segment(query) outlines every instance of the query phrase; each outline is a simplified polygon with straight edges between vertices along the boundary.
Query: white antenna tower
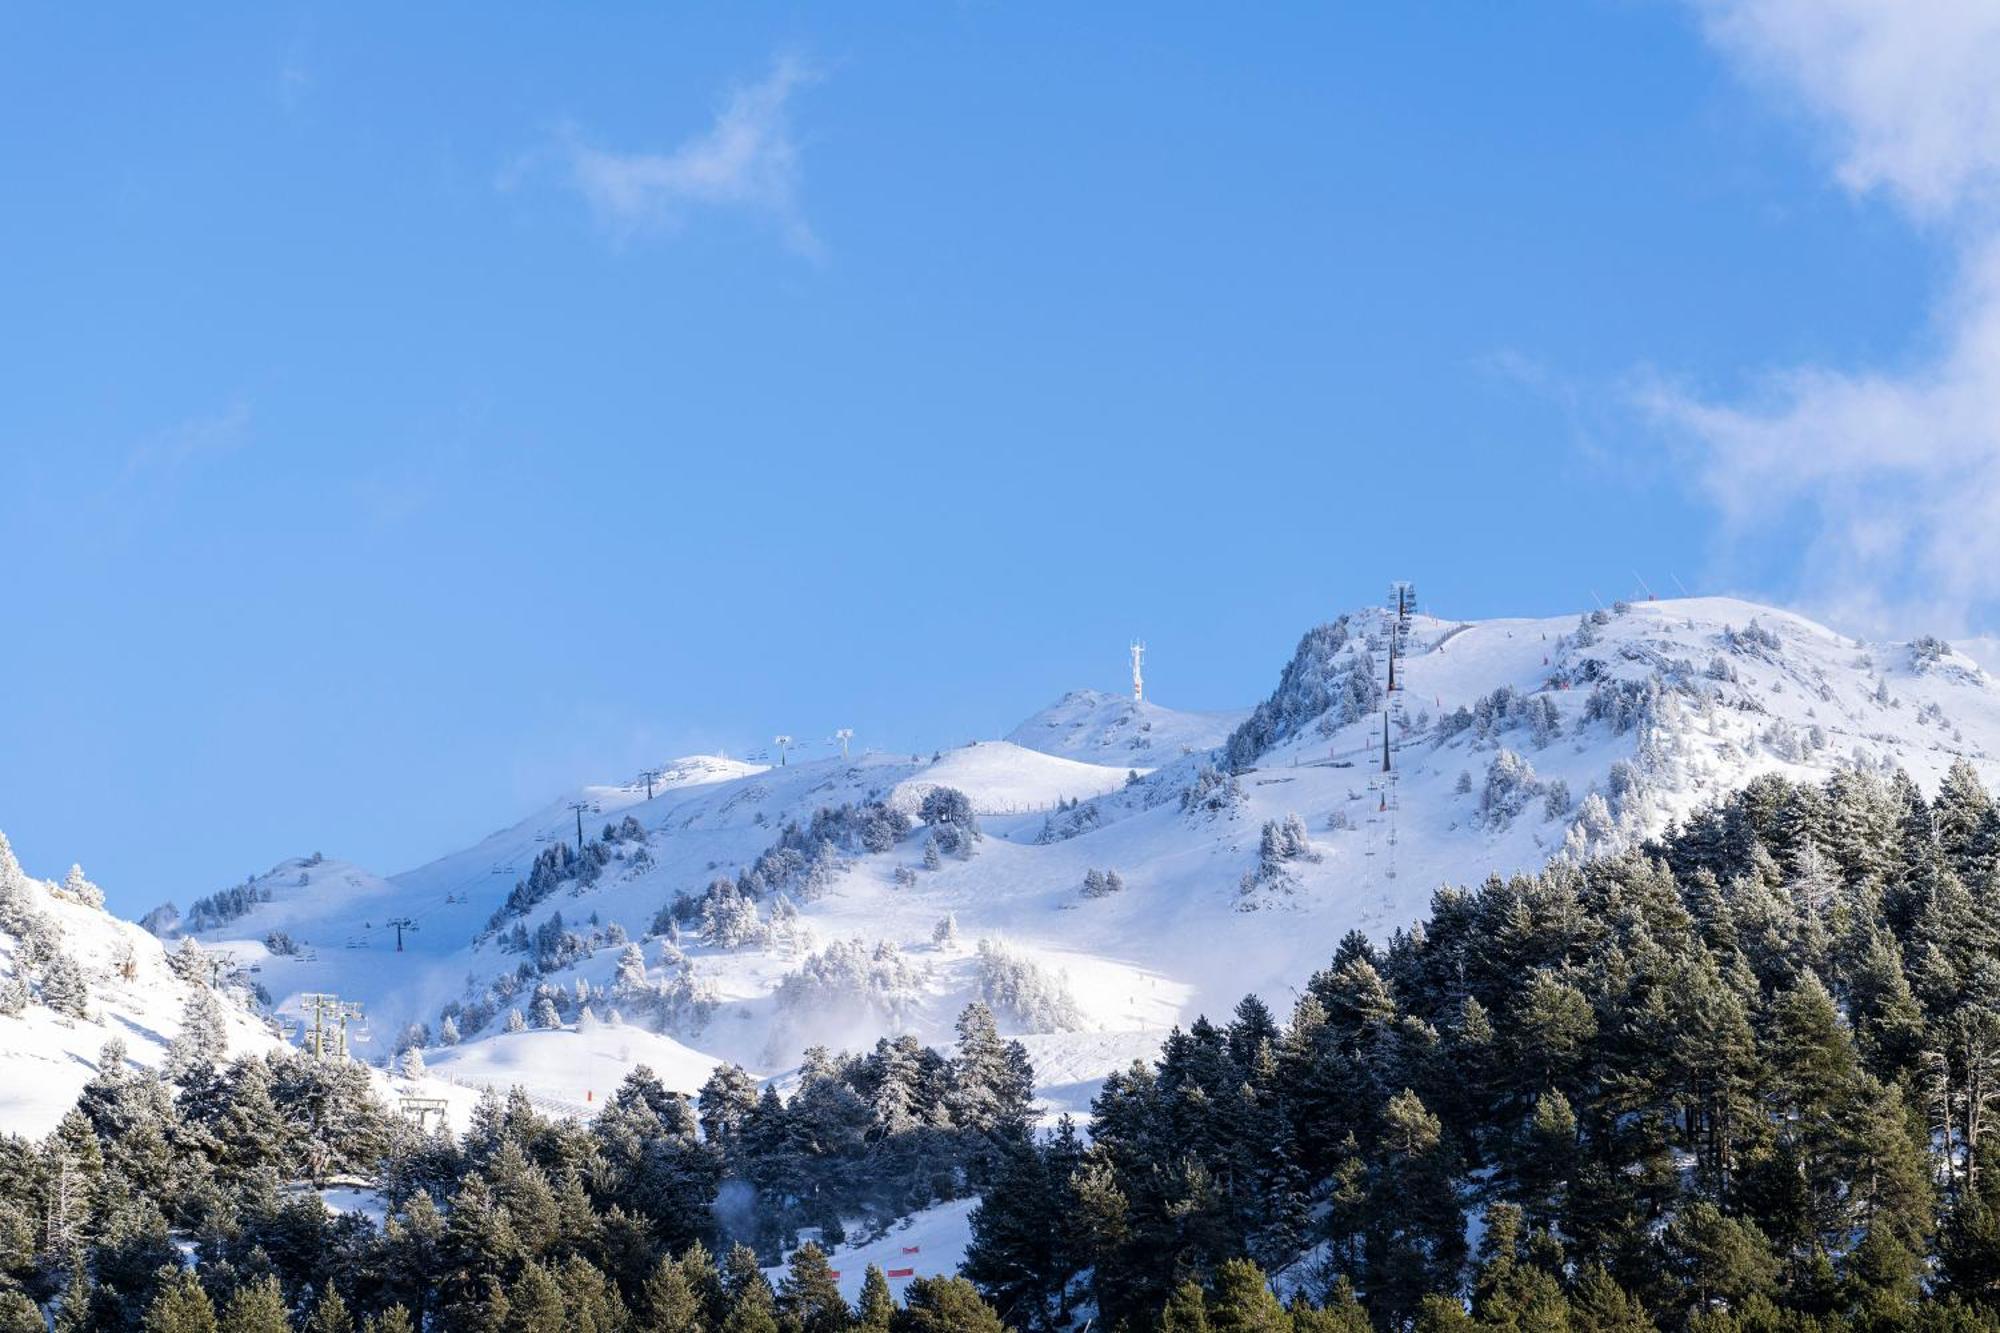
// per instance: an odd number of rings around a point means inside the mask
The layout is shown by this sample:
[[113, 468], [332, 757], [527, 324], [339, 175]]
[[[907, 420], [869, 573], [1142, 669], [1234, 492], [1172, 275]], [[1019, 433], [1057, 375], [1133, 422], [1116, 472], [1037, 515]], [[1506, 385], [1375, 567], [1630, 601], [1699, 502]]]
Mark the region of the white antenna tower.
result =
[[847, 761], [849, 754], [849, 743], [854, 735], [853, 728], [840, 728], [835, 733], [835, 737], [840, 743], [843, 762]]
[[777, 746], [780, 754], [780, 766], [786, 766], [786, 751], [794, 742], [794, 738], [787, 734], [781, 734], [774, 737], [773, 743]]
[[1135, 702], [1143, 701], [1143, 683], [1142, 664], [1145, 648], [1143, 642], [1136, 640], [1131, 644], [1133, 698]]

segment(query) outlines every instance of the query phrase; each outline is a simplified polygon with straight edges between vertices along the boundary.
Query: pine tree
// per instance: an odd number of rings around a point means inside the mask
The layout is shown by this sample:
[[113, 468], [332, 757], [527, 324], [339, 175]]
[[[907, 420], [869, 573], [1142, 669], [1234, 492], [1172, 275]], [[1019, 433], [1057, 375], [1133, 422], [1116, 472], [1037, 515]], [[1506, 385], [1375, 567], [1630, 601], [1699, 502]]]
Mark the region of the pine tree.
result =
[[824, 1252], [816, 1244], [806, 1243], [792, 1254], [786, 1275], [777, 1292], [777, 1309], [786, 1328], [801, 1333], [845, 1333], [853, 1321]]
[[975, 1288], [962, 1277], [920, 1277], [912, 1280], [906, 1289], [905, 1306], [894, 1326], [896, 1333], [1006, 1333], [997, 1313], [981, 1299]]
[[219, 1333], [290, 1333], [289, 1316], [276, 1276], [266, 1276], [237, 1287], [225, 1304], [219, 1324]]
[[[0, 1333], [47, 1333], [48, 1324], [41, 1310], [27, 1294], [10, 1286], [0, 1286]], [[204, 1333], [213, 1328], [212, 1324], [205, 1329], [198, 1329], [198, 1333]]]
[[217, 1321], [212, 1302], [193, 1273], [176, 1265], [162, 1272], [155, 1296], [146, 1309], [143, 1324], [144, 1333], [216, 1333]]
[[49, 1008], [62, 1015], [77, 1019], [85, 1017], [89, 999], [89, 988], [81, 968], [70, 955], [58, 951], [42, 970], [39, 986], [41, 1000]]
[[180, 1032], [168, 1046], [165, 1070], [173, 1080], [184, 1085], [196, 1078], [202, 1077], [223, 1059], [226, 1053], [226, 1038], [223, 1014], [211, 990], [206, 985], [196, 984], [189, 987], [183, 1003]]
[[1270, 1289], [1265, 1273], [1248, 1259], [1232, 1259], [1224, 1262], [1216, 1271], [1214, 1286], [1207, 1303], [1207, 1324], [1212, 1333], [1289, 1333], [1292, 1322]]
[[889, 1333], [896, 1310], [894, 1300], [885, 1275], [878, 1265], [871, 1263], [867, 1266], [857, 1305], [857, 1318], [855, 1327], [863, 1333]]
[[671, 1258], [661, 1258], [640, 1293], [640, 1333], [689, 1333], [700, 1328], [704, 1313], [701, 1300], [689, 1283], [680, 1265]]
[[355, 1323], [338, 1290], [329, 1287], [316, 1303], [305, 1327], [305, 1333], [354, 1333]]
[[1160, 1333], [1210, 1333], [1205, 1295], [1199, 1283], [1190, 1278], [1184, 1280], [1174, 1289], [1161, 1313], [1159, 1324]]
[[563, 1333], [573, 1326], [567, 1321], [563, 1293], [554, 1276], [540, 1264], [530, 1260], [507, 1291], [507, 1319], [504, 1333]]

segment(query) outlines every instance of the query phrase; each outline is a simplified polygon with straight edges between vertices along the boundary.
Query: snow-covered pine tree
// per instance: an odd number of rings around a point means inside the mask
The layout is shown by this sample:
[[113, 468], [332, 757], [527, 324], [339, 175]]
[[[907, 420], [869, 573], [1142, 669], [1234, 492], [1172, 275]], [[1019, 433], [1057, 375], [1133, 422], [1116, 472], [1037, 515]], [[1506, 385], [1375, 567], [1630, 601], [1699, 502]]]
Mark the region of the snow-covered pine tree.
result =
[[223, 1012], [211, 990], [202, 984], [189, 987], [183, 1003], [180, 1032], [169, 1045], [165, 1063], [167, 1076], [183, 1086], [221, 1063], [226, 1054], [227, 1045]]
[[40, 998], [47, 1007], [61, 1014], [79, 1019], [84, 1017], [89, 1001], [89, 988], [80, 965], [67, 953], [59, 952], [43, 967], [39, 981]]

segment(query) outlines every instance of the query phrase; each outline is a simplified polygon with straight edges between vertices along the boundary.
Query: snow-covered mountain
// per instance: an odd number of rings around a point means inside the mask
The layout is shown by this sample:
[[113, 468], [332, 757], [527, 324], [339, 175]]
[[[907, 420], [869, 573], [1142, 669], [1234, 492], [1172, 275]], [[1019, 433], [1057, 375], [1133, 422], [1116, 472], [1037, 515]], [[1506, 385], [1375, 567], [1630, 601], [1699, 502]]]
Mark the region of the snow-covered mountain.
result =
[[853, 1047], [903, 1030], [941, 1044], [964, 1003], [983, 996], [1030, 1048], [1049, 1107], [1083, 1110], [1105, 1074], [1151, 1051], [1168, 1027], [1257, 990], [1279, 1006], [1350, 928], [1382, 934], [1421, 915], [1435, 887], [1622, 847], [1764, 772], [1811, 776], [1846, 766], [1905, 769], [1928, 787], [1961, 755], [2000, 782], [2000, 689], [1973, 660], [1934, 640], [1867, 646], [1792, 614], [1725, 598], [1622, 605], [1594, 616], [1459, 623], [1416, 615], [1402, 629], [1395, 692], [1386, 690], [1392, 617], [1366, 608], [1308, 632], [1268, 699], [1243, 714], [1190, 714], [1087, 691], [1073, 692], [998, 740], [922, 756], [872, 753], [773, 766], [716, 759], [679, 760], [653, 786], [596, 786], [563, 798], [462, 851], [390, 878], [318, 857], [286, 863], [186, 914], [198, 940], [251, 966], [279, 1013], [298, 1019], [303, 994], [333, 992], [366, 1008], [356, 1048], [380, 1059], [417, 1037], [433, 1090], [520, 1082], [549, 1106], [586, 1113], [635, 1061], [691, 1092], [719, 1059], [779, 1077], [811, 1043]]
[[1171, 710], [1155, 703], [1089, 689], [1074, 690], [1018, 725], [1005, 739], [1018, 746], [1093, 763], [1159, 765], [1187, 752], [1214, 749], [1247, 717], [1247, 711], [1193, 712]]

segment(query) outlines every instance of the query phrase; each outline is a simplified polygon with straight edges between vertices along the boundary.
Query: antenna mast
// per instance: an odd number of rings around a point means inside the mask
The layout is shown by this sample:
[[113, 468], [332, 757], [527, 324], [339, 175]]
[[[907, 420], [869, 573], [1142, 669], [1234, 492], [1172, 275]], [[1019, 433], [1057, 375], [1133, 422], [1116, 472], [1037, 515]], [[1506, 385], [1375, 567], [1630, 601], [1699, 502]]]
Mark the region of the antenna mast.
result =
[[1145, 646], [1142, 641], [1134, 640], [1130, 647], [1132, 670], [1133, 699], [1135, 703], [1143, 701], [1143, 681], [1142, 664], [1145, 651]]

